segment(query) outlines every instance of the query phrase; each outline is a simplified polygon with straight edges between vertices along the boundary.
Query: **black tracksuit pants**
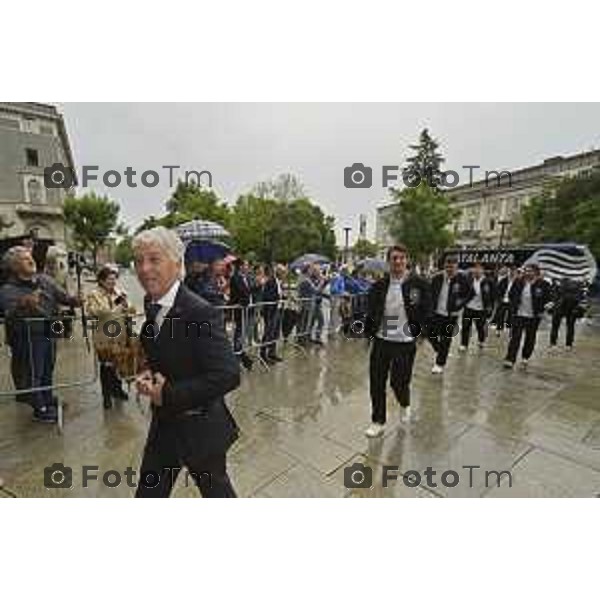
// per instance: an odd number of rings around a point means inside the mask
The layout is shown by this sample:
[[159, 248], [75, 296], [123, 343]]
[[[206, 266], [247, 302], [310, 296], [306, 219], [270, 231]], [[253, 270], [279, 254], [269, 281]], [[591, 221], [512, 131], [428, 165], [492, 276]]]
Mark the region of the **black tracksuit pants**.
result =
[[389, 375], [391, 386], [397, 399], [401, 406], [405, 407], [410, 405], [410, 385], [416, 349], [416, 342], [396, 342], [384, 340], [376, 337], [372, 341], [370, 357], [370, 389], [372, 408], [372, 422], [384, 424], [386, 420], [386, 388]]

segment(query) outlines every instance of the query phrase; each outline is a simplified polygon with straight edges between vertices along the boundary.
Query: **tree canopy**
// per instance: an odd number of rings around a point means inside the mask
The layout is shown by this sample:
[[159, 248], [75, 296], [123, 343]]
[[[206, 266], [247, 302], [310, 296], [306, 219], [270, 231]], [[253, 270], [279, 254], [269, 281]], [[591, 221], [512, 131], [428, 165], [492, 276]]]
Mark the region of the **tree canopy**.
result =
[[540, 195], [532, 199], [530, 203], [522, 208], [515, 229], [516, 234], [521, 242], [576, 242], [586, 244], [596, 258], [600, 257], [600, 169], [596, 168], [588, 177], [579, 177], [567, 178], [545, 187]]
[[65, 199], [63, 207], [65, 222], [72, 232], [75, 245], [82, 252], [91, 252], [95, 266], [96, 265], [98, 249], [103, 245], [111, 234], [118, 229], [118, 218], [120, 210], [118, 203], [105, 196], [99, 196], [91, 192], [79, 197], [70, 196]]

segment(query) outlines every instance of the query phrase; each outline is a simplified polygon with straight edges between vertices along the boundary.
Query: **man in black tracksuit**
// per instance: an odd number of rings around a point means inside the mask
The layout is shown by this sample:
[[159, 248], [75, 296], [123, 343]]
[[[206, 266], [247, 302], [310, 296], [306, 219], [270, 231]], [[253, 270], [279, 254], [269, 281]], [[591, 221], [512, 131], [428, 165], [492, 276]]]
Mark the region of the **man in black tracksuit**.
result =
[[496, 288], [496, 311], [494, 317], [494, 321], [496, 325], [496, 333], [498, 337], [506, 326], [510, 326], [510, 309], [509, 296], [510, 290], [515, 281], [521, 276], [517, 268], [511, 265], [509, 272], [504, 276], [499, 279]]
[[553, 299], [552, 322], [550, 337], [550, 343], [551, 347], [555, 347], [557, 343], [559, 331], [563, 317], [566, 321], [566, 346], [567, 350], [572, 350], [575, 333], [575, 323], [577, 319], [583, 316], [584, 312], [583, 302], [585, 298], [583, 285], [578, 281], [564, 277], [556, 286], [553, 291]]
[[458, 333], [457, 329], [458, 312], [473, 298], [474, 292], [466, 276], [458, 271], [457, 259], [448, 256], [445, 265], [445, 272], [435, 275], [431, 280], [433, 313], [429, 335], [429, 339], [436, 354], [436, 359], [431, 373], [438, 374], [442, 373], [446, 362], [453, 337]]
[[484, 274], [482, 263], [477, 262], [473, 264], [471, 271], [467, 277], [470, 286], [473, 290], [473, 296], [464, 309], [462, 318], [461, 341], [460, 351], [466, 351], [470, 340], [472, 325], [474, 321], [477, 330], [479, 345], [480, 349], [484, 345], [487, 335], [487, 322], [492, 313], [495, 301], [495, 285], [493, 279]]
[[515, 281], [510, 290], [509, 299], [511, 318], [511, 335], [504, 364], [505, 368], [512, 368], [516, 360], [524, 332], [525, 338], [522, 350], [522, 363], [525, 368], [534, 350], [535, 346], [538, 328], [546, 306], [551, 298], [550, 285], [542, 278], [540, 269], [538, 265], [527, 265], [523, 276]]
[[401, 407], [403, 422], [410, 419], [410, 386], [418, 336], [424, 335], [431, 311], [431, 292], [429, 283], [425, 279], [411, 273], [407, 269], [407, 249], [401, 245], [395, 245], [388, 250], [389, 274], [374, 283], [369, 292], [367, 314], [365, 321], [365, 333], [371, 340], [370, 367], [370, 389], [372, 408], [372, 423], [365, 433], [369, 437], [377, 437], [383, 433], [386, 420], [386, 387], [389, 374], [392, 388]]

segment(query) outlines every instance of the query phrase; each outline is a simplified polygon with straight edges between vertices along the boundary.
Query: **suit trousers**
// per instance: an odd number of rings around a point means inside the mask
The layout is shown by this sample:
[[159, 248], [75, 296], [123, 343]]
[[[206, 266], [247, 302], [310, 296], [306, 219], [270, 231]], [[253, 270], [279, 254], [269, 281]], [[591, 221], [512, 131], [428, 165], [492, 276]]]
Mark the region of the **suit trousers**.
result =
[[458, 316], [443, 316], [436, 313], [432, 318], [430, 325], [428, 338], [436, 354], [436, 365], [443, 367], [446, 363], [453, 337], [457, 335], [458, 331], [457, 320], [458, 322]]
[[477, 331], [479, 343], [483, 344], [485, 342], [487, 330], [486, 315], [485, 311], [481, 310], [476, 310], [465, 308], [463, 312], [461, 335], [461, 345], [467, 347], [468, 347], [471, 335], [472, 325], [474, 321]]
[[136, 497], [155, 497], [164, 498], [169, 496], [183, 466], [187, 467], [186, 486], [191, 482], [197, 486], [203, 497], [222, 498], [237, 497], [226, 470], [226, 453], [209, 456], [196, 451], [195, 445], [200, 442], [190, 429], [190, 424], [174, 421], [157, 422], [156, 417], [151, 426], [141, 465]]
[[540, 321], [540, 317], [534, 317], [530, 318], [526, 317], [515, 316], [512, 320], [511, 327], [511, 336], [509, 342], [506, 360], [515, 363], [523, 335], [525, 333], [525, 339], [522, 350], [522, 358], [527, 361], [531, 356], [535, 347], [537, 332]]
[[375, 337], [372, 341], [370, 357], [370, 391], [372, 407], [372, 421], [383, 425], [386, 421], [386, 387], [389, 374], [391, 386], [400, 405], [405, 407], [410, 405], [410, 386], [416, 349], [416, 342], [392, 342]]

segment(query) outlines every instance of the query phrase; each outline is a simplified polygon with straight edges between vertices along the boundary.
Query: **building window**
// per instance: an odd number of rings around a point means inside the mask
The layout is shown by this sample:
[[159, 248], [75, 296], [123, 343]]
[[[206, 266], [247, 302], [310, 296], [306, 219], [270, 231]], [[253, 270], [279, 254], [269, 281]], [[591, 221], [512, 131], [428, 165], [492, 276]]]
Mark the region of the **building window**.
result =
[[494, 231], [496, 223], [496, 221], [493, 217], [491, 220], [490, 218], [489, 227], [490, 231]]
[[39, 157], [37, 149], [26, 148], [25, 153], [26, 151], [26, 165], [29, 167], [39, 167]]
[[36, 119], [32, 118], [25, 118], [21, 120], [21, 129], [23, 132], [36, 134], [39, 133], [39, 124]]
[[34, 204], [46, 204], [46, 199], [45, 190], [41, 178], [36, 176], [29, 176], [25, 178], [25, 198], [27, 203]]

